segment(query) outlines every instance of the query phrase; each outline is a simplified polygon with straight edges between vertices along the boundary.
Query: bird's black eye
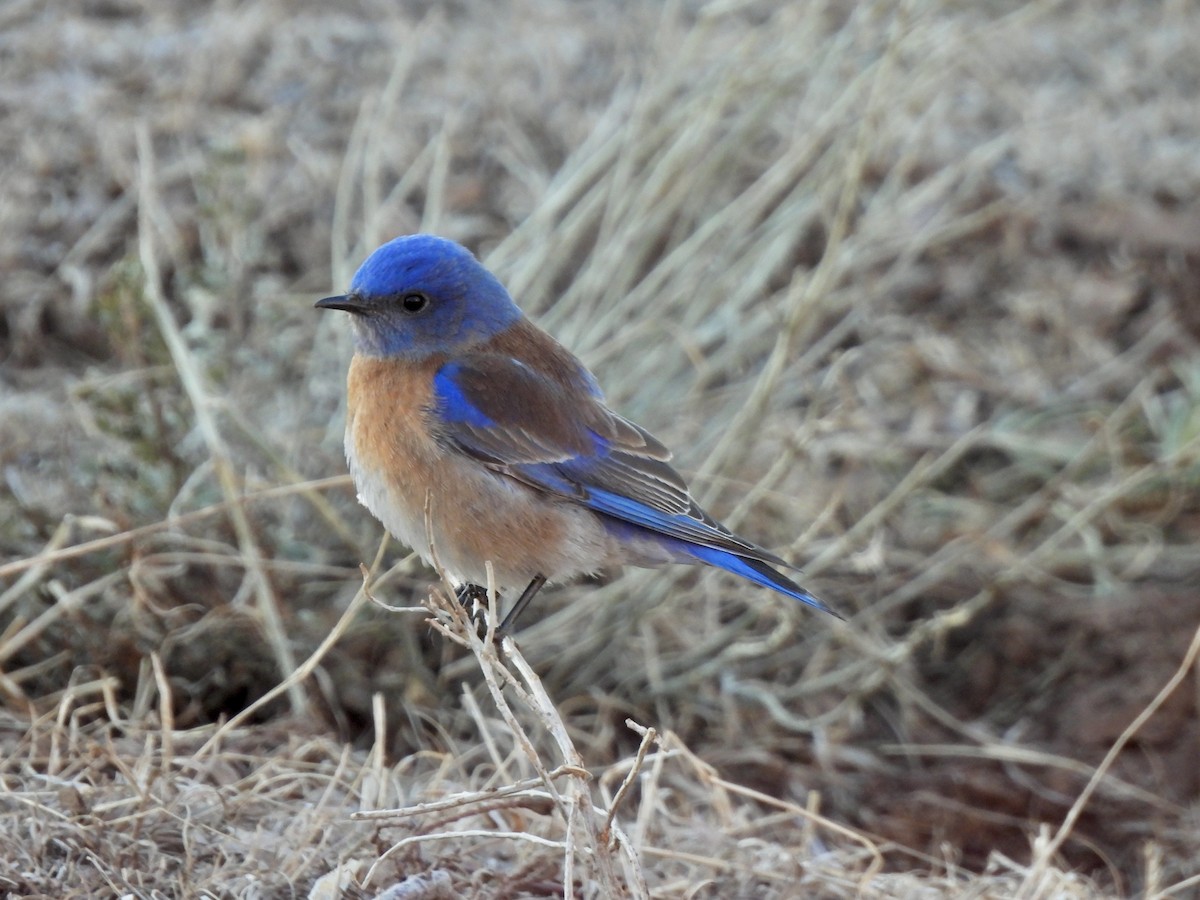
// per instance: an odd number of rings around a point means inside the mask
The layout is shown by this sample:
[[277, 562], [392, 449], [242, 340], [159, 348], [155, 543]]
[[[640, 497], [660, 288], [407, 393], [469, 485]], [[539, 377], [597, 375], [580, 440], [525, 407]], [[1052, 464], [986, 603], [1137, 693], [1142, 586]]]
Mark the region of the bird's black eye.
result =
[[429, 299], [425, 294], [417, 292], [411, 292], [403, 295], [400, 299], [400, 307], [407, 313], [418, 313], [427, 307], [429, 303]]

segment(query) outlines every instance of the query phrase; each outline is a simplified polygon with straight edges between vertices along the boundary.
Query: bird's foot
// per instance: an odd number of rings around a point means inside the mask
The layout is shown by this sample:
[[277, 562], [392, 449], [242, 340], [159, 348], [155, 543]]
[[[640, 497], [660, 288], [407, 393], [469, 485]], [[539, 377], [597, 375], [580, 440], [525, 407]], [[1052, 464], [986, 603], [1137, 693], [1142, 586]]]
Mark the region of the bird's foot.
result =
[[460, 586], [456, 592], [456, 599], [472, 619], [476, 627], [476, 632], [481, 638], [487, 634], [488, 596], [487, 588], [477, 584], [467, 583]]

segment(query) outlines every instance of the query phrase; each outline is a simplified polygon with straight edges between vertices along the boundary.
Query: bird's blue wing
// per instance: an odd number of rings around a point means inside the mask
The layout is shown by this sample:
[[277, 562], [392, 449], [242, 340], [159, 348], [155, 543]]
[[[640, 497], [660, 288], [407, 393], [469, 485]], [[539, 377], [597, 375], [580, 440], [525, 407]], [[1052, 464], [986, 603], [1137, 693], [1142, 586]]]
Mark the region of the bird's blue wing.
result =
[[[444, 364], [434, 377], [434, 414], [439, 437], [458, 450], [530, 486], [573, 500], [603, 514], [700, 548], [773, 565], [789, 565], [771, 553], [737, 536], [709, 516], [693, 500], [682, 477], [668, 464], [669, 451], [647, 432], [609, 410], [581, 373], [577, 382], [563, 382], [510, 357], [479, 352]], [[698, 559], [728, 568], [724, 563], [697, 554]]]

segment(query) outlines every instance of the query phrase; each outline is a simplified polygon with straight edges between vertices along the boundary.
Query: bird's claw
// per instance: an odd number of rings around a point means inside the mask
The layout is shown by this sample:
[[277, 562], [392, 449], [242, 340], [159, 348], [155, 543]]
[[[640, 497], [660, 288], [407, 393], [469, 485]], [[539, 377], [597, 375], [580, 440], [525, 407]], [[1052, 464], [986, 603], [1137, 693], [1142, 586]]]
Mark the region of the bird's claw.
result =
[[[456, 599], [471, 618], [475, 625], [477, 635], [481, 638], [485, 638], [488, 630], [488, 623], [489, 605], [487, 588], [477, 584], [465, 583], [456, 592]], [[498, 632], [496, 638], [497, 642], [501, 639]]]

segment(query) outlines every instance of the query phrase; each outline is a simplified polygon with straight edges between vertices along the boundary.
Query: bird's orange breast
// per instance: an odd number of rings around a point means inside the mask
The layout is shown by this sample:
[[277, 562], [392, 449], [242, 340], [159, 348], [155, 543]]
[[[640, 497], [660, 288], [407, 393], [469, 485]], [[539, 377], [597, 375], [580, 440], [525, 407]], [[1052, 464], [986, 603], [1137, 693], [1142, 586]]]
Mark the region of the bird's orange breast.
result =
[[440, 359], [412, 363], [356, 355], [350, 366], [347, 383], [347, 450], [353, 452], [357, 465], [363, 472], [383, 475], [393, 488], [411, 502], [423, 504], [423, 496], [432, 479], [435, 463], [441, 453], [429, 426], [433, 399], [432, 375], [441, 364]]

